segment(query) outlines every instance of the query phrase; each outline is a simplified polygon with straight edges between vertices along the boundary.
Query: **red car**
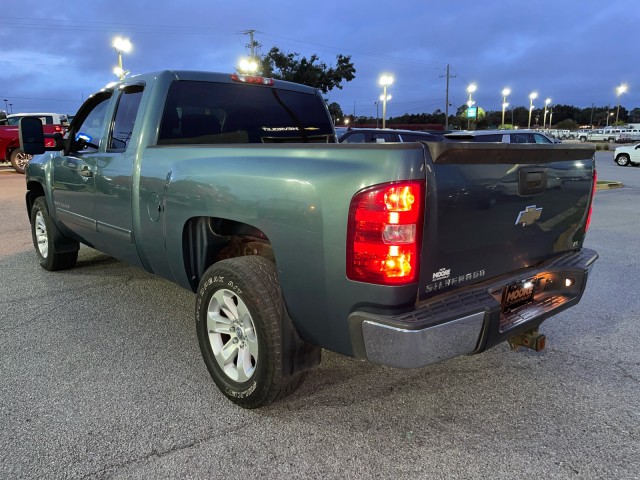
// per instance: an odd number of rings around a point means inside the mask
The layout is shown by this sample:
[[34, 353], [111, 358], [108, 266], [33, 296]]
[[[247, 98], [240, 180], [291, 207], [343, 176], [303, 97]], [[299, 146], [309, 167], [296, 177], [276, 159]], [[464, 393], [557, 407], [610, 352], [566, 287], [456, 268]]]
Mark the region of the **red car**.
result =
[[[24, 153], [19, 144], [19, 127], [16, 125], [2, 125], [0, 128], [0, 162], [10, 162], [15, 170], [19, 173], [24, 173], [27, 164], [33, 156]], [[66, 128], [63, 124], [45, 124], [43, 126], [44, 134], [60, 133], [64, 135]], [[55, 141], [51, 138], [47, 138], [45, 142], [46, 146], [53, 146]]]

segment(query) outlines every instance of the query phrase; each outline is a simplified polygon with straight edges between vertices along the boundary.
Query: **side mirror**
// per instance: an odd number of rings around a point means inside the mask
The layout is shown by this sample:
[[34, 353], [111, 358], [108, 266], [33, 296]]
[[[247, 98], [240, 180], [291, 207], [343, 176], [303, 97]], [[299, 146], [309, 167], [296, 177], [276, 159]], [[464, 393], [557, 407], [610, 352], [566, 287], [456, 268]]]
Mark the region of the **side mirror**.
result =
[[21, 147], [26, 154], [35, 155], [45, 153], [45, 145], [43, 127], [42, 123], [39, 118], [33, 117], [24, 117], [20, 119], [19, 126], [19, 138]]

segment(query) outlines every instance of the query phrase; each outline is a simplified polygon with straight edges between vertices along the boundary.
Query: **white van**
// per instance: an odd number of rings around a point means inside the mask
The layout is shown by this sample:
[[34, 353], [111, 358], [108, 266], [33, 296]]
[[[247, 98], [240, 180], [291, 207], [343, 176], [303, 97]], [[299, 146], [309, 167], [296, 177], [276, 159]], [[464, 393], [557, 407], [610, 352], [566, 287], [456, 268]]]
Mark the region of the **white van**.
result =
[[69, 127], [69, 122], [66, 114], [48, 113], [44, 113], [37, 112], [33, 113], [24, 113], [10, 114], [7, 118], [9, 125], [18, 125], [21, 118], [26, 117], [38, 117], [42, 121], [43, 125], [62, 125], [65, 127]]

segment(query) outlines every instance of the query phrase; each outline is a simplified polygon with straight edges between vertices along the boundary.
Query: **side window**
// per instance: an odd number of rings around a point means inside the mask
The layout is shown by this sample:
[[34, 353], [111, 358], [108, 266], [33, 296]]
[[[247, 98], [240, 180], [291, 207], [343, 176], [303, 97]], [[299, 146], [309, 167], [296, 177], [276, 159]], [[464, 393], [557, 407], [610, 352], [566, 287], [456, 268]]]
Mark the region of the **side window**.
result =
[[529, 134], [527, 133], [519, 133], [515, 134], [511, 134], [511, 143], [520, 143], [518, 144], [530, 143], [529, 138]]
[[485, 143], [492, 142], [498, 142], [498, 143], [502, 142], [502, 139], [503, 135], [501, 134], [490, 134], [486, 135], [477, 135], [474, 137], [474, 141], [477, 142], [481, 142]]
[[112, 92], [108, 91], [96, 95], [84, 104], [80, 109], [77, 116], [81, 123], [78, 128], [70, 133], [69, 140], [71, 143], [70, 151], [76, 151], [83, 150], [87, 148], [98, 150], [100, 139], [104, 130], [107, 109]]
[[143, 86], [135, 85], [137, 86], [127, 87], [120, 96], [116, 110], [115, 117], [110, 137], [108, 150], [125, 150], [127, 147], [131, 138], [138, 110], [142, 96], [143, 90]]
[[538, 134], [533, 134], [534, 136], [535, 143], [540, 144], [547, 144], [552, 143], [548, 138], [542, 135]]
[[342, 143], [362, 143], [366, 142], [365, 133], [361, 132], [357, 132], [350, 135], [348, 136], [342, 140]]
[[389, 133], [374, 133], [373, 136], [372, 141], [378, 143], [393, 142], [397, 142], [399, 141], [396, 135], [397, 134]]

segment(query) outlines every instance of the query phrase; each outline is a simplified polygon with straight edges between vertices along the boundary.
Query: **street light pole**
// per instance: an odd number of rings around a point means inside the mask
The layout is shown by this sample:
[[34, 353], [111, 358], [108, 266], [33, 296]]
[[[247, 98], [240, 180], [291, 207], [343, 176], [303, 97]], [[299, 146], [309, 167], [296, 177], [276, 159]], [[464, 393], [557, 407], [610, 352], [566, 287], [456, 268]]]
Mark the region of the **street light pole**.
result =
[[626, 84], [622, 84], [616, 89], [617, 93], [618, 101], [616, 116], [616, 119], [615, 126], [617, 126], [619, 114], [620, 104], [620, 95], [626, 92], [627, 90], [627, 86]]
[[538, 96], [537, 92], [533, 92], [529, 95], [530, 101], [529, 113], [528, 122], [528, 127], [530, 130], [531, 125], [531, 121], [533, 106], [533, 100]]
[[502, 91], [503, 98], [502, 109], [502, 128], [504, 128], [505, 122], [505, 111], [508, 104], [506, 100], [506, 98], [511, 92], [512, 91], [508, 88], [504, 88]]
[[8, 99], [4, 99], [5, 105], [5, 112], [9, 113], [8, 112]]
[[379, 128], [379, 101], [375, 101], [374, 103], [376, 106], [376, 129]]
[[118, 65], [114, 68], [113, 73], [117, 75], [121, 81], [130, 73], [128, 70], [124, 70], [123, 66], [122, 57], [122, 53], [128, 53], [131, 51], [132, 47], [130, 40], [120, 37], [116, 37], [113, 41], [112, 45], [116, 52], [118, 56]]
[[382, 124], [382, 129], [386, 128], [386, 103], [391, 97], [387, 95], [387, 87], [393, 83], [394, 79], [391, 75], [384, 75], [380, 77], [379, 83], [383, 86], [383, 95], [381, 99], [383, 103]]
[[[551, 99], [549, 98], [548, 97], [545, 101], [545, 106], [543, 118], [543, 129], [545, 129], [546, 123], [547, 110], [548, 106], [551, 102]], [[551, 122], [550, 120], [549, 129], [551, 126]]]
[[468, 107], [467, 112], [467, 118], [468, 122], [467, 129], [468, 131], [470, 128], [470, 123], [469, 110], [474, 103], [475, 103], [472, 99], [472, 95], [477, 89], [477, 85], [473, 83], [467, 87], [467, 91], [469, 95], [468, 101], [467, 103]]

